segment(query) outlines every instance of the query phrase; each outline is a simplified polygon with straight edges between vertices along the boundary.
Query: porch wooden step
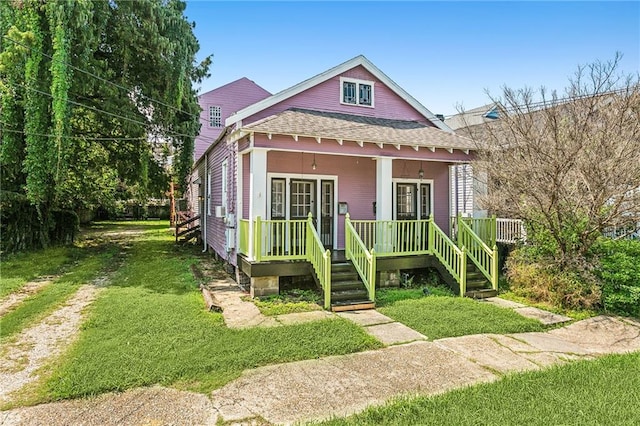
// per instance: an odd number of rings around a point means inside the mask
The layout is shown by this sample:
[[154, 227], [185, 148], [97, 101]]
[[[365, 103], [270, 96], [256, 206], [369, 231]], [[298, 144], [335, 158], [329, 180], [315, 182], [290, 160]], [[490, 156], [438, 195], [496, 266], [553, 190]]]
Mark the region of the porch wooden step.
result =
[[341, 262], [336, 262], [331, 264], [331, 268], [332, 272], [352, 272], [357, 273], [357, 272], [354, 266], [351, 262], [347, 262], [343, 261]]
[[331, 304], [331, 310], [334, 312], [352, 311], [359, 310], [371, 309], [375, 309], [375, 302], [366, 299], [362, 300], [345, 302], [337, 302]]
[[336, 282], [332, 280], [331, 287], [332, 291], [353, 290], [362, 290], [364, 286], [362, 281], [354, 279], [355, 280], [345, 280]]
[[472, 280], [467, 280], [466, 287], [467, 285], [467, 289], [475, 289], [490, 288], [491, 286], [488, 280], [484, 279]]
[[467, 297], [475, 299], [483, 299], [497, 296], [498, 293], [497, 290], [489, 289], [481, 289], [477, 290], [473, 290], [465, 292], [465, 297]]
[[359, 277], [356, 271], [352, 271], [332, 271], [331, 275], [332, 283], [332, 284], [337, 282], [346, 281], [358, 281]]
[[368, 291], [362, 287], [355, 289], [341, 290], [335, 291], [331, 290], [331, 299], [332, 303], [340, 301], [353, 301], [366, 300], [368, 297]]

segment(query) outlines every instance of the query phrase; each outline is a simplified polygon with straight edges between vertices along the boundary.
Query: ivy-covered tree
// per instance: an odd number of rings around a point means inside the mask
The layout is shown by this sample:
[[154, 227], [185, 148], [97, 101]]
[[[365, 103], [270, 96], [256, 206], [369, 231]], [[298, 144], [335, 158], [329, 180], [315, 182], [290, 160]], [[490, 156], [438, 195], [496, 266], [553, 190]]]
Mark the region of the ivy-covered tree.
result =
[[[194, 139], [200, 128], [198, 99], [192, 84], [207, 77], [210, 58], [197, 65], [194, 59], [199, 48], [192, 26], [184, 16], [185, 2], [177, 0], [9, 0], [0, 3], [0, 138], [2, 225], [4, 250], [49, 245], [50, 230], [55, 227], [53, 210], [90, 208], [111, 203], [124, 188], [142, 197], [163, 193], [170, 177], [182, 182], [190, 170]], [[174, 156], [172, 176], [163, 168], [161, 152], [171, 152]]]

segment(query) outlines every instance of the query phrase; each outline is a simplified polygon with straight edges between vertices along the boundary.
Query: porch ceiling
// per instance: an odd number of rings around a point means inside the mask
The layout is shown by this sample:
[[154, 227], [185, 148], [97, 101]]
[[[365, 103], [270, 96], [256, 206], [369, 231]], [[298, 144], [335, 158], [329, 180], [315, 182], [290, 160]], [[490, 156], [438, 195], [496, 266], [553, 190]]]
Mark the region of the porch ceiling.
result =
[[471, 139], [441, 130], [435, 127], [414, 121], [409, 121], [360, 116], [341, 113], [319, 111], [293, 108], [243, 127], [241, 131], [246, 132], [263, 133], [268, 135], [277, 134], [291, 135], [296, 139], [300, 137], [307, 137], [314, 138], [319, 141], [323, 139], [333, 139], [339, 142], [346, 141], [354, 141], [360, 144], [369, 143], [380, 145], [412, 146], [416, 150], [422, 147], [432, 150], [439, 148], [450, 150], [456, 149], [466, 151], [475, 150], [475, 144]]

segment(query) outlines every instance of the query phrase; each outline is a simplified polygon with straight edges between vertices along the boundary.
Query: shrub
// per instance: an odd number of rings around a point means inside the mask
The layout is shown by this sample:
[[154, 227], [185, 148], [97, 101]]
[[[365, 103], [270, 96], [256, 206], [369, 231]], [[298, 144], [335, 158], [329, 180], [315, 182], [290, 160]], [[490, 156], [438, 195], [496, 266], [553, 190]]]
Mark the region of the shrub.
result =
[[606, 310], [615, 313], [640, 317], [640, 241], [630, 240], [617, 240], [601, 239], [595, 246], [594, 251], [599, 257], [599, 268], [595, 269], [595, 274], [602, 281], [603, 304]]
[[507, 262], [507, 278], [510, 283], [510, 288], [515, 294], [538, 302], [542, 302], [571, 309], [591, 309], [600, 307], [602, 294], [598, 283], [593, 276], [587, 273], [567, 270], [561, 271], [541, 261], [533, 262], [527, 249], [518, 249], [513, 251]]

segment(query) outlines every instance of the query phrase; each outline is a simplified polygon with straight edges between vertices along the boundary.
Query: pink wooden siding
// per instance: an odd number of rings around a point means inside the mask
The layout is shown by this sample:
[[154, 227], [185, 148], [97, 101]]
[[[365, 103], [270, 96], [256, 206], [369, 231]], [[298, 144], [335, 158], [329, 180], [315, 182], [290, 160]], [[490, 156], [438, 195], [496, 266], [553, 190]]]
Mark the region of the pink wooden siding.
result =
[[[224, 120], [234, 113], [271, 95], [265, 90], [252, 81], [244, 77], [240, 79], [203, 94], [199, 96], [199, 104], [202, 109], [200, 116], [200, 121], [201, 127], [199, 136], [195, 139], [194, 161], [198, 160], [206, 150], [216, 139], [220, 134], [224, 128]], [[222, 127], [209, 127], [209, 106], [221, 106], [221, 121]]]
[[[372, 204], [376, 199], [376, 163], [368, 158], [352, 157], [332, 155], [316, 155], [315, 159], [317, 167], [316, 171], [312, 170], [313, 154], [304, 153], [269, 151], [267, 159], [267, 168], [269, 173], [281, 173], [296, 174], [299, 178], [308, 179], [315, 179], [318, 175], [327, 176], [338, 176], [337, 187], [336, 187], [338, 202], [348, 202], [349, 212], [352, 219], [370, 220], [374, 219]], [[338, 216], [338, 223], [337, 248], [344, 248], [344, 216]], [[270, 211], [270, 206], [267, 206], [267, 211]]]
[[218, 218], [215, 214], [216, 206], [223, 206], [222, 193], [222, 165], [225, 160], [227, 161], [227, 214], [236, 214], [236, 193], [235, 172], [236, 168], [235, 161], [236, 156], [235, 147], [222, 143], [215, 146], [208, 154], [207, 163], [208, 171], [211, 175], [211, 199], [210, 214], [208, 213], [206, 203], [206, 178], [204, 179], [203, 184], [205, 199], [205, 208], [203, 213], [206, 217], [206, 235], [207, 245], [210, 247], [221, 257], [228, 260], [235, 267], [236, 261], [235, 251], [227, 252], [226, 247], [226, 237], [225, 233], [227, 226], [224, 222], [224, 218]]
[[[431, 124], [426, 118], [390, 89], [377, 79], [362, 66], [358, 66], [336, 77], [330, 79], [294, 96], [255, 114], [242, 121], [244, 125], [278, 113], [290, 108], [295, 107], [326, 111], [339, 112], [357, 115], [406, 120], [414, 120]], [[374, 81], [374, 102], [375, 108], [340, 104], [340, 76], [365, 80]]]

